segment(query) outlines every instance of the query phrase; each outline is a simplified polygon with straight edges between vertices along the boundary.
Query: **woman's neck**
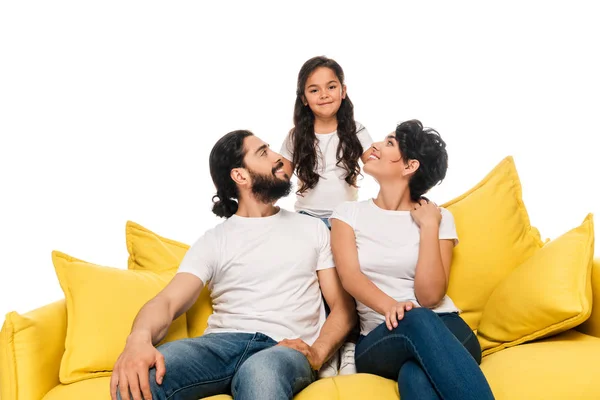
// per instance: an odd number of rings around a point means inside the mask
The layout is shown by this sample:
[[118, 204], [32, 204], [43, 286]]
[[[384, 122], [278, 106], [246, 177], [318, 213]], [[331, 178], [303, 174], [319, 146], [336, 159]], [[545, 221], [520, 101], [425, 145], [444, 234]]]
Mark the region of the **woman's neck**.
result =
[[405, 183], [401, 183], [397, 182], [380, 183], [380, 189], [377, 197], [373, 201], [378, 207], [386, 210], [401, 211], [411, 211], [414, 207], [414, 203], [410, 197], [410, 192], [407, 185]]
[[336, 115], [332, 117], [328, 118], [315, 117], [314, 125], [314, 129], [315, 133], [322, 133], [324, 134], [333, 132], [337, 130], [337, 126], [338, 124]]

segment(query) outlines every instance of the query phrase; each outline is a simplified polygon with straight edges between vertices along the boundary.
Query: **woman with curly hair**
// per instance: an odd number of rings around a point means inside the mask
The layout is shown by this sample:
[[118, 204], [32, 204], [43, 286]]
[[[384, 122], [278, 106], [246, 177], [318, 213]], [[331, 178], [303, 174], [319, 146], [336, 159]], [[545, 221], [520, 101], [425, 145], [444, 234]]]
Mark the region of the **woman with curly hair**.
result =
[[375, 178], [381, 187], [376, 198], [360, 202], [345, 202], [336, 207], [331, 218], [331, 244], [336, 267], [345, 290], [355, 298], [361, 326], [361, 335], [356, 345], [355, 358], [357, 371], [374, 374], [397, 381], [401, 399], [439, 399], [482, 400], [494, 398], [479, 365], [481, 361], [481, 349], [475, 335], [459, 314], [459, 310], [446, 294], [448, 285], [453, 248], [458, 242], [453, 216], [448, 210], [440, 208], [422, 196], [445, 178], [448, 165], [446, 144], [434, 129], [425, 129], [417, 119], [398, 124], [395, 131], [369, 149], [364, 171]]
[[[372, 140], [366, 128], [354, 120], [353, 104], [347, 94], [344, 73], [340, 65], [334, 60], [321, 56], [310, 59], [304, 63], [298, 75], [294, 116], [294, 125], [283, 144], [280, 152], [284, 159], [284, 168], [289, 177], [293, 173], [297, 174], [299, 186], [295, 206], [297, 212], [321, 219], [330, 228], [329, 221], [333, 208], [344, 201], [357, 200], [358, 196], [357, 179], [360, 173], [359, 159], [366, 160], [365, 150], [370, 147]], [[323, 367], [319, 373], [319, 377], [330, 377], [338, 374], [345, 375], [355, 373], [354, 360], [354, 342], [358, 337], [358, 326], [340, 350], [340, 354], [336, 354]]]

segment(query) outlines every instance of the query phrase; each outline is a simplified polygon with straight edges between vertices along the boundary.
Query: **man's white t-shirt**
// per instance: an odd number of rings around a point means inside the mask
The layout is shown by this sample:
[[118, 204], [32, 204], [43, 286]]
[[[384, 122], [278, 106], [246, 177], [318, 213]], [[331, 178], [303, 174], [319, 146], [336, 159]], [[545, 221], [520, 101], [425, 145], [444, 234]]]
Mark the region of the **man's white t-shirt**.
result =
[[[317, 156], [317, 172], [320, 176], [319, 180], [314, 188], [296, 197], [295, 211], [303, 211], [318, 218], [328, 218], [337, 205], [345, 201], [358, 200], [358, 189], [347, 184], [345, 177], [347, 173], [343, 166], [337, 166], [337, 150], [339, 143], [339, 137], [335, 131], [327, 134], [315, 133], [318, 147]], [[357, 122], [357, 136], [363, 148], [363, 154], [374, 142], [366, 128]], [[280, 150], [280, 154], [291, 162], [293, 158], [293, 144], [289, 133]]]
[[177, 273], [190, 273], [198, 277], [210, 289], [214, 313], [209, 318], [206, 333], [227, 332], [262, 333], [276, 340], [299, 338], [311, 346], [315, 341], [325, 320], [325, 311], [316, 271], [334, 267], [329, 240], [329, 231], [320, 220], [307, 216], [280, 209], [275, 215], [261, 218], [247, 218], [234, 215], [224, 222], [209, 230], [193, 244], [186, 254]]
[[[336, 207], [331, 217], [344, 222], [354, 229], [359, 262], [361, 271], [381, 290], [388, 295], [398, 301], [412, 301], [416, 306], [420, 307], [415, 295], [414, 286], [414, 281], [418, 257], [420, 238], [420, 229], [411, 216], [409, 211], [394, 211], [381, 209], [371, 199], [360, 202], [345, 202]], [[385, 317], [357, 300], [356, 302], [361, 325], [361, 334], [366, 335], [375, 328], [385, 321]], [[442, 217], [439, 229], [439, 239], [450, 239], [458, 242], [453, 216], [448, 210], [441, 208]], [[443, 300], [433, 311], [438, 312], [458, 312], [459, 310], [446, 294]]]

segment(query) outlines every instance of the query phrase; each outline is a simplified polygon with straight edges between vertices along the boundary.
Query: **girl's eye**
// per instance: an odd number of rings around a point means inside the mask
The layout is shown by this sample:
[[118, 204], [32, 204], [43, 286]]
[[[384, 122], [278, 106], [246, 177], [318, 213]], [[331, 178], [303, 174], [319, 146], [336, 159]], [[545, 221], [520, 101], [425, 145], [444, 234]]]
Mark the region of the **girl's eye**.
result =
[[312, 89], [311, 91], [310, 89], [310, 93], [315, 93], [318, 91], [316, 89]]
[[387, 143], [387, 145], [393, 145], [393, 142], [390, 140], [388, 140]]
[[337, 86], [333, 85], [328, 88], [331, 90], [333, 90], [337, 88], [335, 87]]

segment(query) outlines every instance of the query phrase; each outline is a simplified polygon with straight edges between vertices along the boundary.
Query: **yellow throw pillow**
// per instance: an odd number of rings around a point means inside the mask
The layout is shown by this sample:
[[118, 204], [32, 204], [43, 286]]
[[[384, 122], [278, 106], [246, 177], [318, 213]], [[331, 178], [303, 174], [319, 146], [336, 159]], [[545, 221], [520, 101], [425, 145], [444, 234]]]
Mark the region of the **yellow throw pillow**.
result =
[[472, 329], [477, 329], [483, 309], [489, 297], [497, 285], [515, 268], [530, 257], [544, 245], [537, 230], [531, 226], [528, 214], [522, 200], [521, 183], [512, 157], [507, 157], [502, 161], [477, 185], [461, 196], [442, 205], [453, 214], [460, 243], [454, 250], [448, 292], [449, 296], [462, 311], [462, 316]]
[[[52, 258], [58, 279], [65, 296], [67, 307], [67, 329], [64, 354], [61, 363], [59, 375], [60, 381], [64, 384], [97, 377], [110, 375], [115, 362], [122, 351], [136, 315], [144, 304], [164, 288], [171, 278], [173, 274], [161, 274], [145, 271], [134, 271], [103, 267], [82, 261], [54, 250]], [[162, 343], [188, 337], [185, 314], [173, 323]]]
[[529, 341], [553, 335], [575, 327], [585, 321], [590, 316], [592, 301], [591, 272], [593, 260], [594, 240], [593, 216], [589, 214], [581, 225], [547, 244], [511, 273], [493, 292], [484, 310], [478, 330], [478, 335], [485, 355]]
[[[190, 246], [170, 239], [162, 237], [138, 224], [128, 221], [126, 225], [126, 237], [127, 247], [129, 254], [129, 269], [135, 270], [156, 271], [168, 271], [175, 273]], [[207, 322], [208, 318], [213, 312], [210, 294], [207, 287], [209, 283], [205, 282], [205, 286], [195, 304], [188, 310], [187, 315], [188, 331], [189, 337], [197, 337], [202, 335], [207, 326]]]

